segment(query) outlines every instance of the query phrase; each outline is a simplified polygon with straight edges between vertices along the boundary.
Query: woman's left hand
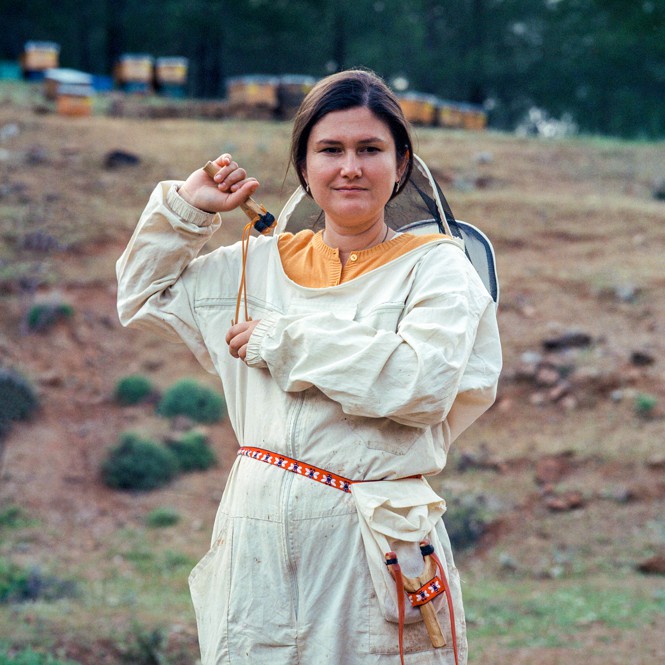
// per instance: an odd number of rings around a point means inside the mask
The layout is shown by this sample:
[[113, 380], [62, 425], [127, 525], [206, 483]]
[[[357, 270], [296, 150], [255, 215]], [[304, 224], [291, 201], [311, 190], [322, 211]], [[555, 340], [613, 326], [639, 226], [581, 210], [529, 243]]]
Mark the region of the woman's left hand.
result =
[[233, 324], [227, 333], [225, 340], [229, 347], [230, 354], [235, 358], [245, 361], [247, 353], [247, 346], [251, 335], [254, 329], [261, 320], [251, 320]]

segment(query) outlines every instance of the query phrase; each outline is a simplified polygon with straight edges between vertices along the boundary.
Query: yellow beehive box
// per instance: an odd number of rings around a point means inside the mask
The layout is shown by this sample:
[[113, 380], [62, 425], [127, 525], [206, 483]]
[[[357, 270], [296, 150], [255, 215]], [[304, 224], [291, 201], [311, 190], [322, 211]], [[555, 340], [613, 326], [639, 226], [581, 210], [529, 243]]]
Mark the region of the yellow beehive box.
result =
[[447, 128], [461, 128], [463, 125], [463, 113], [459, 104], [452, 102], [444, 101], [439, 103], [437, 111], [437, 123], [440, 127]]
[[91, 85], [80, 85], [71, 84], [67, 85], [61, 85], [58, 90], [56, 98], [56, 109], [58, 114], [66, 116], [90, 116], [92, 113], [94, 90]]
[[154, 72], [156, 85], [185, 85], [187, 80], [188, 68], [188, 59], [183, 57], [160, 57], [155, 60]]
[[58, 67], [59, 59], [60, 46], [53, 42], [44, 42], [30, 41], [25, 43], [23, 52], [20, 59], [21, 67], [23, 73], [26, 78], [41, 78], [46, 70]]
[[487, 117], [485, 111], [480, 106], [467, 105], [462, 108], [463, 118], [463, 127], [468, 130], [479, 131], [486, 129], [487, 123]]
[[433, 96], [421, 93], [406, 93], [399, 97], [400, 106], [406, 118], [410, 123], [429, 126], [434, 124], [436, 120], [436, 100]]
[[236, 106], [261, 107], [273, 109], [277, 108], [279, 100], [278, 98], [279, 78], [273, 77], [257, 75], [227, 79], [227, 86], [228, 99], [232, 106]]
[[154, 59], [152, 56], [144, 54], [124, 54], [119, 59], [115, 68], [115, 78], [118, 85], [123, 89], [128, 91], [147, 92], [152, 88], [153, 77]]

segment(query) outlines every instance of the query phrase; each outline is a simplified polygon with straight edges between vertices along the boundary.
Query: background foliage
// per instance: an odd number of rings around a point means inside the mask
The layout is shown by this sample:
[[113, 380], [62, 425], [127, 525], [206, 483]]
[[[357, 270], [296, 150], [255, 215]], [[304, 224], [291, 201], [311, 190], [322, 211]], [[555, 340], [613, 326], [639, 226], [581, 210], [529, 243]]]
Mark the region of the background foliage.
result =
[[187, 56], [190, 62], [189, 94], [199, 97], [224, 97], [226, 77], [247, 74], [310, 74], [318, 77], [337, 69], [360, 65], [371, 67], [390, 81], [405, 80], [410, 89], [435, 94], [447, 99], [485, 104], [494, 128], [512, 128], [535, 105], [555, 117], [569, 115], [582, 131], [637, 137], [665, 136], [665, 4], [660, 0], [236, 0], [88, 0], [60, 0], [56, 10], [47, 0], [0, 0], [4, 29], [0, 33], [0, 59], [18, 58], [26, 40], [51, 40], [61, 44], [61, 65], [107, 75], [121, 53], [148, 53], [154, 56]]

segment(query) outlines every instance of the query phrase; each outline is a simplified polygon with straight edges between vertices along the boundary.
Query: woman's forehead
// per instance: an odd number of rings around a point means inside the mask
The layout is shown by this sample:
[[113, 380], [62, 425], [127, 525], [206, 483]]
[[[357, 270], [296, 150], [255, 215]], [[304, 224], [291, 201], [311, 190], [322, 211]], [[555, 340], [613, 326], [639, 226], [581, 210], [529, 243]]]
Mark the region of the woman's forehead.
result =
[[321, 118], [313, 127], [309, 138], [311, 144], [320, 141], [345, 142], [370, 141], [375, 140], [392, 142], [392, 134], [387, 124], [366, 107], [354, 107], [349, 109], [339, 110], [330, 112]]

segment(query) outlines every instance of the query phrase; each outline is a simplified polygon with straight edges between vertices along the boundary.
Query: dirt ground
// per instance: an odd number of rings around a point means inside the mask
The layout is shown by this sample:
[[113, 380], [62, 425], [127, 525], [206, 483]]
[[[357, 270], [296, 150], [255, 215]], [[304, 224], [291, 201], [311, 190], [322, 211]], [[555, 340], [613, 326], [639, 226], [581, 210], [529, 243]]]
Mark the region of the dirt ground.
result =
[[[418, 151], [432, 167], [458, 217], [477, 224], [491, 237], [497, 254], [502, 290], [499, 316], [506, 364], [495, 407], [458, 441], [447, 469], [432, 482], [448, 496], [481, 496], [492, 519], [479, 547], [459, 553], [458, 562], [469, 591], [469, 632], [471, 664], [665, 663], [665, 576], [638, 571], [640, 565], [665, 554], [665, 301], [664, 297], [665, 203], [653, 195], [665, 173], [665, 146], [586, 139], [551, 142], [497, 134], [418, 129]], [[0, 506], [16, 504], [40, 524], [26, 536], [0, 539], [0, 555], [58, 572], [74, 571], [92, 585], [111, 572], [109, 546], [122, 530], [141, 530], [148, 511], [168, 504], [182, 515], [181, 525], [168, 531], [168, 546], [195, 559], [205, 551], [214, 514], [237, 443], [226, 422], [209, 428], [220, 466], [208, 472], [183, 476], [165, 490], [129, 495], [103, 487], [99, 467], [120, 432], [135, 429], [156, 434], [168, 426], [145, 406], [121, 408], [112, 400], [116, 381], [129, 374], [144, 373], [162, 390], [186, 375], [219, 389], [216, 378], [205, 374], [186, 350], [141, 332], [122, 329], [116, 318], [114, 265], [155, 182], [180, 177], [226, 149], [242, 157], [263, 184], [258, 198], [277, 211], [294, 185], [292, 173], [285, 177], [288, 123], [110, 118], [62, 118], [4, 101], [0, 108], [0, 365], [21, 370], [39, 389], [42, 405], [36, 419], [16, 426], [6, 441], [0, 471]], [[624, 607], [660, 606], [660, 610], [632, 612], [622, 622], [598, 615], [561, 630], [553, 641], [530, 639], [523, 607], [564, 589], [627, 598]], [[38, 607], [31, 611], [0, 607], [0, 637], [26, 644], [47, 632], [62, 654], [96, 664], [104, 648], [80, 637], [88, 631]], [[27, 333], [24, 319], [29, 305], [39, 299], [71, 303], [75, 315], [43, 333]], [[523, 619], [492, 625], [487, 613], [512, 592], [508, 603]], [[105, 160], [113, 149], [137, 154], [140, 164], [110, 168]], [[194, 641], [193, 614], [172, 619], [184, 645]], [[232, 216], [215, 242], [226, 243], [238, 238], [243, 219]], [[99, 610], [103, 616], [122, 622], [122, 608]], [[643, 397], [653, 397], [654, 408], [638, 410]], [[496, 587], [497, 599], [489, 603], [484, 587]], [[88, 607], [72, 617], [94, 616], [98, 608]]]

